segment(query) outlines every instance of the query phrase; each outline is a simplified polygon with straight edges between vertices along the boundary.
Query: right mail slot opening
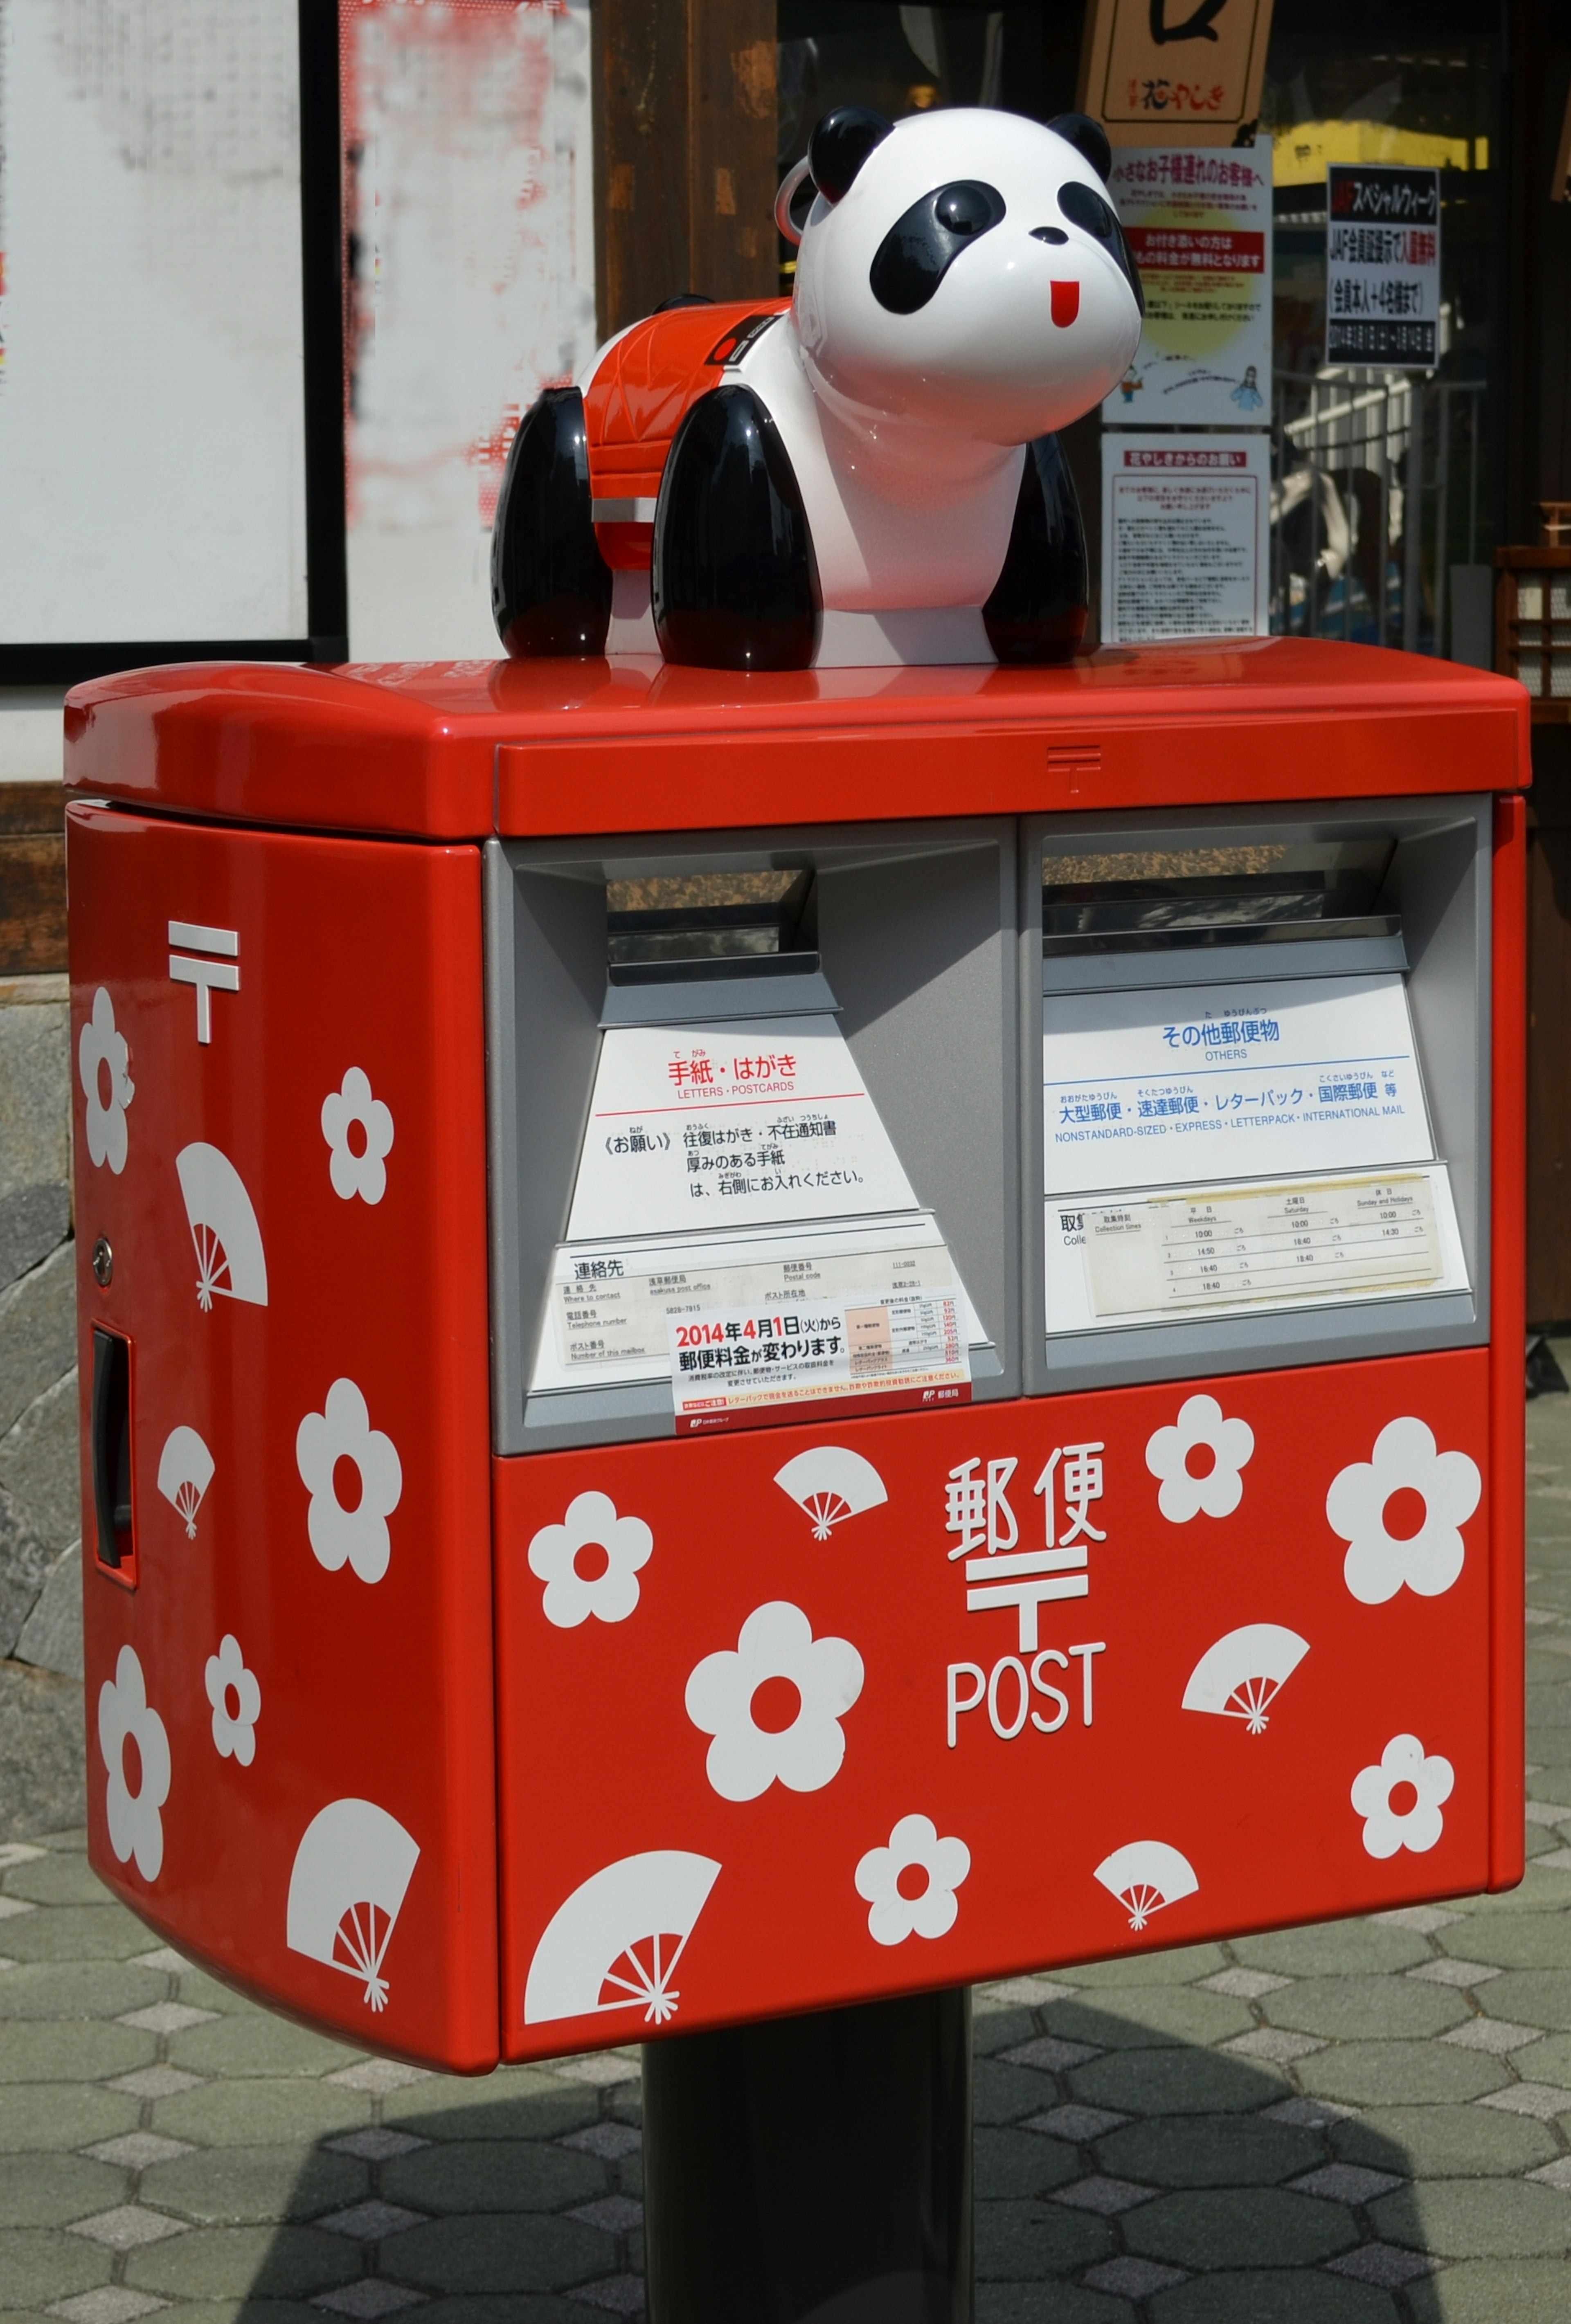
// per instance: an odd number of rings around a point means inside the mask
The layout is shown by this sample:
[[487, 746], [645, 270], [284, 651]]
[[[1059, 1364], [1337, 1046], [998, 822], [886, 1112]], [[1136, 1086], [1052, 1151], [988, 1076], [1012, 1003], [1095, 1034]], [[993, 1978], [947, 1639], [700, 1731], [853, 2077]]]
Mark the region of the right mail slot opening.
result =
[[1041, 1313], [1040, 1387], [1202, 1370], [1220, 1361], [1281, 1363], [1475, 1339], [1481, 1318], [1487, 1108], [1487, 822], [1475, 801], [1379, 806], [1331, 820], [1271, 813], [1242, 830], [1215, 813], [1159, 830], [1075, 818], [1046, 825], [1026, 860], [1040, 866]]

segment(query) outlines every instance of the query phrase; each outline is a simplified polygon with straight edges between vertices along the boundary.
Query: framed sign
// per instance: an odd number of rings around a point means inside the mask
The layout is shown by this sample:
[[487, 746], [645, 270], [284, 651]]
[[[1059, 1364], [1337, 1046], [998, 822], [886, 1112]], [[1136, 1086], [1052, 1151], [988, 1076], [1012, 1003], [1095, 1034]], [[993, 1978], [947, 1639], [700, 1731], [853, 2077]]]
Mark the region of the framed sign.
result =
[[346, 655], [337, 10], [328, 0], [143, 0], [132, 9], [60, 8], [55, 0], [0, 0], [0, 682], [61, 684], [135, 664], [203, 657], [340, 659]]
[[1103, 122], [1113, 144], [1233, 144], [1243, 129], [1258, 119], [1273, 0], [1089, 0], [1082, 53], [1078, 103], [1080, 109]]
[[1109, 429], [1103, 434], [1103, 536], [1101, 632], [1104, 644], [1127, 644], [1174, 639], [1248, 637], [1269, 632], [1270, 438], [1267, 434], [1150, 433]]
[[1438, 169], [1358, 163], [1329, 166], [1327, 172], [1326, 364], [1382, 365], [1432, 370], [1437, 362], [1440, 296], [1440, 173]]

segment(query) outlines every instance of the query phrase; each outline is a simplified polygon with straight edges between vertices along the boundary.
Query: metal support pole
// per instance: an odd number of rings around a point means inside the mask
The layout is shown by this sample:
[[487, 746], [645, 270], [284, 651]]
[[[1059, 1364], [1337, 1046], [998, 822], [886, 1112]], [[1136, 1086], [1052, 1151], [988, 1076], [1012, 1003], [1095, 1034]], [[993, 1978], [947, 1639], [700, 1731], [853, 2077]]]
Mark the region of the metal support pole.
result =
[[643, 2156], [649, 2324], [972, 2324], [972, 2246], [970, 1997], [965, 1987], [665, 2039], [643, 2048]]
[[1421, 386], [1415, 381], [1409, 384], [1409, 421], [1404, 496], [1403, 648], [1415, 653], [1419, 649], [1421, 594], [1421, 509], [1423, 455], [1423, 404]]
[[1452, 389], [1449, 383], [1441, 383], [1438, 392], [1438, 467], [1436, 562], [1434, 650], [1437, 656], [1446, 653], [1446, 628], [1449, 558], [1450, 451]]
[[1387, 641], [1389, 610], [1389, 583], [1391, 501], [1390, 480], [1391, 456], [1391, 406], [1389, 379], [1383, 383], [1378, 438], [1378, 459], [1379, 503], [1378, 508], [1378, 569], [1375, 610], [1377, 644], [1383, 647]]
[[1310, 386], [1309, 425], [1307, 434], [1310, 485], [1309, 493], [1310, 512], [1307, 608], [1307, 632], [1312, 636], [1318, 634], [1318, 571], [1321, 542], [1320, 473], [1318, 462], [1318, 386], [1317, 382]]

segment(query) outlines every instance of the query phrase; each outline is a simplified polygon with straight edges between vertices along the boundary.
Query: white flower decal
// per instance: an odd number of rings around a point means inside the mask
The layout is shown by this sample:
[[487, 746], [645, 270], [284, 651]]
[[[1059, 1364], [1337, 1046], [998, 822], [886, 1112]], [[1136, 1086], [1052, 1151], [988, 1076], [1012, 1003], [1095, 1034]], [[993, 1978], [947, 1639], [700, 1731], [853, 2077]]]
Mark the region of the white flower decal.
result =
[[116, 1176], [123, 1172], [127, 1158], [128, 1137], [125, 1111], [135, 1093], [128, 1071], [129, 1049], [125, 1038], [116, 1028], [113, 1003], [108, 991], [100, 985], [95, 991], [91, 1016], [81, 1027], [78, 1051], [79, 1073], [86, 1103], [85, 1129], [89, 1157], [96, 1167], [106, 1164]]
[[930, 1818], [910, 1813], [895, 1822], [888, 1844], [869, 1849], [858, 1862], [854, 1880], [858, 1893], [869, 1903], [868, 1931], [875, 1941], [885, 1946], [898, 1945], [914, 1933], [929, 1940], [943, 1936], [953, 1925], [958, 1911], [956, 1891], [970, 1872], [971, 1858], [966, 1843], [954, 1836], [940, 1838]]
[[[300, 1423], [295, 1450], [299, 1472], [310, 1495], [308, 1526], [311, 1547], [320, 1565], [334, 1572], [348, 1562], [361, 1581], [374, 1584], [384, 1577], [391, 1559], [391, 1537], [386, 1520], [398, 1505], [402, 1490], [402, 1466], [391, 1437], [371, 1428], [365, 1398], [354, 1381], [340, 1378], [329, 1388], [323, 1414], [310, 1413]], [[359, 1489], [353, 1504], [347, 1508], [337, 1496], [337, 1469], [346, 1460], [358, 1471]]]
[[1389, 1600], [1404, 1583], [1424, 1597], [1442, 1594], [1455, 1582], [1464, 1566], [1465, 1548], [1459, 1527], [1477, 1508], [1483, 1485], [1477, 1464], [1461, 1451], [1437, 1452], [1435, 1435], [1423, 1421], [1408, 1416], [1389, 1423], [1376, 1437], [1372, 1462], [1350, 1464], [1336, 1475], [1326, 1496], [1326, 1513], [1333, 1530], [1349, 1544], [1343, 1568], [1351, 1594], [1366, 1605]]
[[615, 1503], [604, 1493], [592, 1490], [578, 1494], [569, 1504], [564, 1522], [547, 1525], [535, 1533], [528, 1547], [530, 1569], [546, 1583], [542, 1609], [552, 1625], [565, 1628], [579, 1627], [591, 1614], [605, 1623], [627, 1619], [637, 1606], [640, 1594], [639, 1572], [652, 1554], [651, 1527], [638, 1517], [619, 1517]]
[[[99, 1691], [97, 1721], [99, 1746], [107, 1768], [106, 1808], [109, 1839], [116, 1859], [123, 1864], [134, 1856], [138, 1872], [149, 1882], [157, 1878], [163, 1858], [163, 1837], [161, 1811], [170, 1790], [171, 1760], [167, 1731], [160, 1716], [147, 1702], [143, 1672], [136, 1653], [128, 1644], [120, 1648], [115, 1679], [104, 1683]], [[136, 1790], [133, 1792], [127, 1778], [126, 1742], [135, 1746]]]
[[[1182, 1525], [1202, 1512], [1215, 1518], [1225, 1517], [1237, 1508], [1243, 1494], [1242, 1471], [1253, 1455], [1253, 1430], [1243, 1419], [1224, 1417], [1218, 1401], [1207, 1394], [1188, 1397], [1180, 1408], [1177, 1423], [1156, 1429], [1147, 1443], [1145, 1457], [1149, 1471], [1160, 1480], [1159, 1508], [1168, 1521]], [[1191, 1455], [1198, 1450], [1203, 1456], [1197, 1471], [1191, 1464]]]
[[815, 1640], [806, 1614], [788, 1601], [772, 1601], [753, 1609], [742, 1627], [736, 1650], [713, 1653], [698, 1663], [688, 1680], [684, 1702], [692, 1723], [713, 1738], [705, 1761], [708, 1779], [720, 1796], [737, 1802], [757, 1798], [776, 1780], [801, 1794], [820, 1789], [836, 1776], [844, 1757], [845, 1738], [838, 1721], [858, 1699], [864, 1682], [863, 1658], [850, 1642], [832, 1636]]
[[[255, 1751], [255, 1723], [261, 1711], [261, 1688], [255, 1674], [245, 1667], [238, 1640], [231, 1634], [224, 1636], [217, 1654], [208, 1658], [205, 1668], [206, 1691], [212, 1709], [212, 1733], [215, 1746], [221, 1757], [233, 1757], [242, 1767], [251, 1766]], [[233, 1713], [228, 1707], [231, 1693], [236, 1702]]]
[[1379, 1764], [1363, 1768], [1350, 1788], [1354, 1811], [1365, 1819], [1362, 1840], [1368, 1853], [1378, 1859], [1389, 1858], [1403, 1849], [1425, 1854], [1437, 1843], [1443, 1832], [1442, 1805], [1453, 1790], [1455, 1776], [1451, 1761], [1439, 1755], [1426, 1756], [1421, 1741], [1412, 1734], [1400, 1734], [1388, 1741]]
[[334, 1191], [345, 1202], [360, 1196], [369, 1205], [379, 1204], [386, 1189], [385, 1158], [394, 1141], [393, 1117], [386, 1103], [374, 1096], [369, 1078], [360, 1066], [347, 1069], [339, 1092], [328, 1093], [321, 1107], [321, 1130], [330, 1151], [329, 1175]]

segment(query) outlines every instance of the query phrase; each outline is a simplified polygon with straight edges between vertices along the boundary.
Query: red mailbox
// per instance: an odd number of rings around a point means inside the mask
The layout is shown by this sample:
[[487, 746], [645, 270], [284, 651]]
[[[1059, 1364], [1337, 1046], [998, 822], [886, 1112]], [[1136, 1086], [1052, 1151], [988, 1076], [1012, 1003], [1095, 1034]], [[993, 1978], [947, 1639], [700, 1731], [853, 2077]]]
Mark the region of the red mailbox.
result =
[[91, 1860], [117, 1894], [185, 1951], [267, 2001], [353, 2040], [458, 2070], [919, 1991], [1031, 1969], [1510, 1885], [1520, 1876], [1524, 697], [1497, 678], [1359, 648], [1281, 641], [1107, 654], [1064, 669], [838, 669], [749, 678], [635, 661], [150, 671], [79, 688], [68, 710]]

